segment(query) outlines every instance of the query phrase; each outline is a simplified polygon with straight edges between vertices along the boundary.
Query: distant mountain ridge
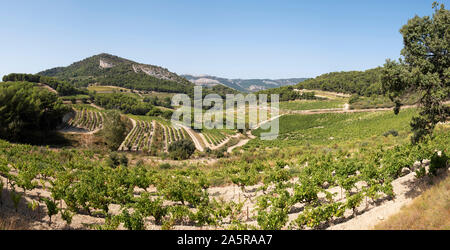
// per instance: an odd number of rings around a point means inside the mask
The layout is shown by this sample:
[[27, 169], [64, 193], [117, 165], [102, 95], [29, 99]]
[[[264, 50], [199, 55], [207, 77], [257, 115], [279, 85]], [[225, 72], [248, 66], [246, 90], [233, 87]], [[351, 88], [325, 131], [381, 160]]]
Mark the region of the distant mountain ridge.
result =
[[254, 92], [267, 89], [297, 84], [309, 78], [299, 78], [277, 79], [230, 79], [213, 76], [207, 75], [200, 75], [196, 76], [187, 74], [181, 76], [194, 83], [197, 85], [208, 86], [214, 86], [220, 84], [234, 89], [239, 91], [246, 92]]
[[[178, 93], [183, 93], [192, 94], [195, 84], [163, 67], [152, 65], [139, 63], [113, 55], [103, 53], [82, 60], [74, 63], [66, 67], [57, 67], [37, 73], [40, 75], [55, 77], [69, 82], [80, 87], [85, 87], [91, 84], [106, 85], [110, 85], [139, 90]], [[212, 89], [222, 94], [227, 93], [233, 93], [236, 91], [221, 85]]]

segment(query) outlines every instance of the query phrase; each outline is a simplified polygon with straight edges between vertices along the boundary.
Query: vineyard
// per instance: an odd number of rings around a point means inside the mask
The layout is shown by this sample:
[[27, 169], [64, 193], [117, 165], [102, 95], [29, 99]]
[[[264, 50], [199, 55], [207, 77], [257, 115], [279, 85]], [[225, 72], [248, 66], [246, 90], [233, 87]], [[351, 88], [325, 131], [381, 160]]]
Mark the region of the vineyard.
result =
[[123, 151], [146, 152], [151, 153], [155, 155], [162, 152], [167, 152], [168, 146], [173, 142], [185, 139], [192, 140], [184, 128], [167, 125], [165, 122], [153, 120], [149, 121], [139, 120], [133, 120], [136, 124], [127, 136], [122, 144], [119, 148], [119, 151]]
[[[16, 144], [0, 141], [0, 188], [5, 189], [16, 210], [25, 206], [34, 213], [44, 211], [47, 215], [45, 220], [50, 226], [52, 222], [64, 223], [75, 228], [110, 229], [124, 228], [131, 229], [149, 229], [192, 228], [197, 227], [239, 229], [303, 229], [321, 228], [344, 221], [358, 213], [365, 212], [364, 208], [386, 199], [394, 198], [392, 183], [407, 169], [416, 173], [418, 177], [435, 175], [447, 167], [450, 138], [448, 130], [438, 131], [435, 139], [418, 146], [407, 144], [390, 148], [380, 148], [364, 150], [360, 152], [339, 151], [326, 154], [304, 154], [296, 158], [295, 163], [278, 160], [275, 165], [262, 161], [235, 163], [233, 167], [217, 170], [209, 174], [198, 169], [185, 170], [177, 169], [162, 171], [143, 165], [110, 167], [105, 158], [85, 150], [63, 150], [59, 152], [33, 146]], [[210, 179], [218, 173], [239, 188], [234, 190], [234, 195], [224, 195], [223, 188], [211, 186]], [[291, 171], [296, 166], [302, 166], [298, 171]], [[5, 202], [6, 196], [1, 198]]]
[[80, 110], [76, 109], [74, 113], [75, 113], [73, 117], [69, 118], [65, 125], [62, 129], [67, 130], [69, 130], [73, 128], [78, 129], [83, 129], [91, 132], [94, 131], [98, 130], [102, 128], [104, 119], [104, 115], [102, 112], [90, 110], [85, 108], [83, 108]]
[[[279, 118], [280, 129], [278, 139], [269, 141], [253, 140], [244, 147], [250, 150], [255, 148], [276, 147], [281, 147], [285, 148], [301, 146], [308, 144], [326, 146], [336, 144], [351, 144], [356, 143], [355, 147], [360, 147], [363, 142], [370, 144], [381, 142], [385, 143], [386, 137], [381, 136], [390, 130], [398, 131], [402, 136], [391, 138], [397, 143], [404, 143], [407, 139], [407, 135], [410, 131], [409, 122], [412, 117], [417, 113], [417, 109], [406, 109], [396, 115], [389, 111], [343, 114], [335, 113], [304, 115], [286, 115]], [[264, 129], [258, 129], [251, 132], [256, 136], [260, 136]]]
[[210, 129], [207, 130], [205, 128], [202, 132], [202, 134], [204, 137], [206, 141], [206, 145], [208, 145], [213, 148], [217, 147], [223, 144], [223, 143], [233, 134], [228, 131], [224, 130]]
[[[0, 198], [13, 211], [32, 210], [28, 213], [41, 213], [48, 225], [38, 224], [45, 228], [60, 228], [64, 226], [81, 229], [259, 229], [267, 230], [290, 229], [321, 229], [344, 222], [375, 207], [384, 201], [395, 199], [393, 182], [406, 175], [414, 175], [419, 179], [437, 175], [448, 167], [448, 146], [450, 142], [449, 126], [444, 125], [437, 127], [435, 138], [418, 145], [406, 143], [410, 133], [407, 121], [416, 113], [416, 109], [407, 109], [396, 116], [390, 112], [337, 114], [285, 115], [280, 118], [280, 137], [273, 141], [262, 141], [256, 137], [243, 147], [246, 151], [236, 152], [238, 158], [226, 158], [212, 166], [186, 165], [176, 166], [139, 163], [128, 165], [128, 160], [115, 163], [112, 155], [95, 153], [89, 150], [65, 149], [55, 151], [43, 147], [15, 144], [0, 140], [0, 187], [5, 190]], [[144, 116], [130, 116], [133, 126], [120, 147], [119, 151], [144, 152], [154, 155], [167, 153], [168, 146], [173, 142], [185, 139], [197, 140], [201, 138], [205, 147], [221, 145], [236, 132], [230, 130], [204, 129], [198, 132], [186, 130], [163, 119]], [[103, 114], [94, 110], [80, 109], [69, 122], [72, 126], [94, 129], [102, 124]], [[256, 129], [253, 134], [258, 137], [263, 130]]]

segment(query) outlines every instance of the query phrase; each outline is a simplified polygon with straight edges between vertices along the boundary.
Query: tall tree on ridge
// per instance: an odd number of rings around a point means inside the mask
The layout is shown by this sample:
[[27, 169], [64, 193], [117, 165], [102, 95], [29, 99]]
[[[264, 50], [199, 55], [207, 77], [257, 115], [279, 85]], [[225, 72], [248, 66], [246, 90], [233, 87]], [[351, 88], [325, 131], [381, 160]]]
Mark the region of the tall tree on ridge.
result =
[[383, 69], [382, 78], [382, 84], [383, 90], [395, 104], [394, 111], [397, 115], [402, 105], [401, 98], [406, 92], [416, 91], [420, 93], [420, 111], [418, 116], [412, 117], [411, 126], [414, 134], [412, 138], [412, 143], [417, 143], [428, 135], [431, 135], [437, 123], [444, 122], [448, 119], [450, 112], [450, 107], [443, 103], [450, 98], [450, 11], [445, 9], [445, 5], [434, 2], [432, 7], [435, 11], [431, 19], [429, 16], [421, 17], [416, 16], [408, 21], [408, 23], [401, 28], [400, 32], [403, 36], [404, 47], [401, 52], [402, 58], [397, 62], [388, 59]]

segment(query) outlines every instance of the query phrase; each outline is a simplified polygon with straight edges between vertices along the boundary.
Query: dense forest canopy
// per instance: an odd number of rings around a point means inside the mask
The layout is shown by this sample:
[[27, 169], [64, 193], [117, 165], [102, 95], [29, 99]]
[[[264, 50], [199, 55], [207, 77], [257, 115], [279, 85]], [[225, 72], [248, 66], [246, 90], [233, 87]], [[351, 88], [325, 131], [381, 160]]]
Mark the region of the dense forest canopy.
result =
[[14, 81], [21, 81], [32, 82], [36, 83], [40, 82], [40, 76], [38, 75], [22, 73], [13, 73], [3, 76], [3, 82]]
[[16, 141], [20, 141], [25, 139], [36, 132], [46, 132], [55, 129], [57, 125], [61, 123], [63, 117], [70, 109], [61, 102], [57, 95], [41, 88], [36, 87], [35, 83], [25, 82], [8, 82], [6, 83], [0, 83], [0, 138]]
[[312, 89], [344, 93], [353, 94], [357, 94], [363, 96], [370, 96], [383, 94], [381, 86], [381, 66], [376, 68], [363, 71], [333, 72], [324, 74], [312, 79], [306, 80], [296, 85], [295, 88], [304, 89]]
[[67, 82], [56, 79], [56, 78], [44, 76], [30, 74], [14, 73], [3, 76], [3, 82], [17, 81], [21, 81], [45, 84], [56, 90], [60, 96], [68, 96], [82, 94], [88, 94], [88, 90], [83, 90], [75, 87], [71, 84]]
[[282, 87], [264, 90], [256, 92], [256, 94], [268, 94], [267, 98], [269, 102], [271, 99], [271, 94], [278, 94], [279, 96], [279, 101], [288, 101], [304, 99], [305, 100], [310, 100], [317, 99], [314, 92], [302, 93], [295, 91], [293, 86], [284, 86]]

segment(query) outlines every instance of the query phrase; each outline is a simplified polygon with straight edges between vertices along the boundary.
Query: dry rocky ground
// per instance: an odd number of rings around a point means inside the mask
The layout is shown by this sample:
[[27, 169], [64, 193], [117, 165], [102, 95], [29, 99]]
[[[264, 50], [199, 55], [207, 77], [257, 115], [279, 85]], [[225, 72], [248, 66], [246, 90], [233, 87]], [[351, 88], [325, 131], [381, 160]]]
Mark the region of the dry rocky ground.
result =
[[[16, 213], [11, 197], [11, 189], [3, 189], [2, 198], [3, 203], [0, 210], [0, 228], [13, 229], [32, 229], [37, 230], [60, 229], [89, 229], [89, 225], [104, 223], [104, 218], [79, 214], [74, 216], [71, 225], [67, 226], [65, 222], [60, 215], [53, 216], [51, 226], [49, 223], [49, 218], [46, 214], [46, 210], [44, 202], [39, 202], [39, 207], [33, 211], [28, 205], [31, 200], [39, 200], [39, 197], [50, 197], [50, 192], [42, 186], [26, 193], [22, 198]], [[395, 180], [393, 183], [395, 198], [391, 200], [382, 198], [374, 202], [367, 201], [362, 203], [355, 215], [350, 210], [346, 212], [344, 218], [334, 222], [334, 225], [329, 225], [328, 229], [337, 230], [356, 229], [371, 229], [378, 223], [399, 212], [402, 207], [411, 203], [413, 199], [430, 187], [433, 180], [428, 178], [422, 179], [416, 178], [415, 173], [411, 172]], [[256, 197], [263, 192], [258, 190], [259, 185], [248, 187], [244, 190], [234, 184], [220, 187], [212, 187], [208, 189], [210, 196], [219, 199], [227, 201], [244, 202], [241, 216], [242, 220], [251, 225], [256, 225], [256, 221], [251, 217], [255, 215]], [[289, 221], [295, 220], [302, 210], [303, 206], [301, 203], [292, 208], [289, 217]], [[175, 225], [173, 229], [217, 229], [212, 227], [196, 227], [192, 225]], [[151, 220], [147, 220], [146, 225], [147, 229], [160, 229], [161, 226], [153, 224]], [[327, 190], [333, 193], [337, 193], [336, 200], [342, 201], [339, 188], [331, 188]], [[110, 212], [114, 214], [119, 213], [120, 207], [116, 205], [110, 205]], [[450, 169], [446, 169], [441, 171], [440, 176], [450, 174]], [[357, 185], [364, 185], [362, 182]], [[136, 189], [136, 194], [140, 191]], [[5, 179], [2, 180], [6, 183]]]

